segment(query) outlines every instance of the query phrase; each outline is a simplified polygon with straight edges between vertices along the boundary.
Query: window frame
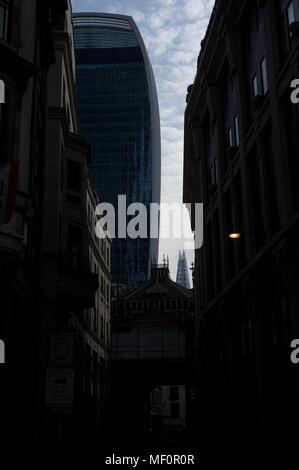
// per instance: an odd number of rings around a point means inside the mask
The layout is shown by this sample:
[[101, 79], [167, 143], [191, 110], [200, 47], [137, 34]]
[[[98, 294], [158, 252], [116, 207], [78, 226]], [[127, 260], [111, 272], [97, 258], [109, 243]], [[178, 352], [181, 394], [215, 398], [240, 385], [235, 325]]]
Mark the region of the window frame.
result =
[[[287, 6], [286, 11], [286, 16], [288, 25], [288, 29], [292, 23], [296, 20], [295, 9], [295, 5], [293, 0], [290, 0], [290, 1]], [[290, 11], [290, 7], [292, 7], [292, 11], [293, 17], [292, 21], [291, 21], [289, 13]]]
[[234, 124], [235, 142], [235, 146], [238, 147], [239, 147], [240, 143], [240, 139], [239, 128], [238, 114], [236, 114], [234, 118]]
[[11, 26], [10, 21], [11, 23], [11, 10], [13, 6], [13, 1], [11, 0], [0, 0], [0, 11], [2, 11], [2, 19], [0, 14], [0, 18], [1, 20], [0, 27], [0, 40], [7, 42], [11, 41], [10, 40]]
[[83, 170], [82, 163], [73, 159], [69, 158], [67, 160], [67, 191], [70, 192], [76, 193], [81, 195], [82, 189], [82, 172]]
[[[292, 37], [292, 33], [290, 29], [291, 24], [296, 21], [296, 17], [294, 0], [290, 0], [286, 8], [286, 14], [285, 12], [286, 17], [287, 31], [289, 39]], [[292, 12], [293, 18], [291, 21], [290, 14], [290, 7], [292, 7]]]
[[171, 403], [170, 404], [170, 418], [173, 419], [180, 419], [181, 413], [180, 407], [180, 403], [178, 402], [173, 402]]
[[267, 65], [266, 57], [265, 55], [260, 63], [261, 79], [262, 89], [263, 95], [267, 95], [269, 88], [268, 76]]
[[228, 129], [228, 146], [229, 148], [233, 148], [234, 146], [234, 141], [233, 130], [231, 126]]
[[256, 73], [253, 77], [251, 82], [252, 86], [252, 91], [253, 97], [255, 97], [259, 95], [259, 90], [258, 77]]

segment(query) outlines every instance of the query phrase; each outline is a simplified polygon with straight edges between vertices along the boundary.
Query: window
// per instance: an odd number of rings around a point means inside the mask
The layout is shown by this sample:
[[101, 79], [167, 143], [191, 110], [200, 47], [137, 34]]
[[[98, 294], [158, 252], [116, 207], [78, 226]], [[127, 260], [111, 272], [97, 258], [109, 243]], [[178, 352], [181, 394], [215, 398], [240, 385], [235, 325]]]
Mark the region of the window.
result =
[[66, 110], [67, 120], [69, 128], [71, 127], [71, 121], [70, 108], [68, 104], [66, 106]]
[[109, 342], [109, 329], [108, 322], [106, 322], [106, 343], [108, 346]]
[[265, 57], [264, 57], [261, 63], [261, 70], [262, 84], [263, 94], [265, 95], [268, 91], [268, 81], [267, 72], [266, 61]]
[[161, 406], [162, 402], [161, 390], [158, 388], [156, 388], [151, 391], [151, 404], [154, 406]]
[[234, 76], [232, 75], [230, 75], [230, 81], [231, 89], [233, 92], [234, 86]]
[[81, 163], [72, 160], [68, 160], [67, 165], [67, 186], [68, 190], [79, 192], [81, 192], [81, 184], [82, 174], [81, 176], [82, 170]]
[[217, 163], [217, 159], [215, 159], [209, 162], [210, 167], [209, 165], [208, 177], [209, 185], [217, 185], [218, 183], [218, 178]]
[[5, 136], [4, 129], [5, 118], [4, 115], [4, 105], [2, 104], [0, 104], [0, 139], [1, 155], [4, 147], [4, 134]]
[[62, 217], [61, 213], [59, 213], [58, 231], [58, 241], [59, 253], [63, 252], [62, 251], [62, 232], [63, 228]]
[[294, 4], [293, 0], [291, 0], [287, 8], [287, 17], [289, 27], [295, 20], [295, 17]]
[[241, 326], [241, 335], [242, 351], [242, 355], [245, 357], [251, 357], [254, 351], [254, 346], [253, 329], [252, 322], [250, 319], [248, 322]]
[[229, 128], [228, 133], [228, 143], [229, 147], [233, 147], [234, 146], [233, 143], [233, 137], [232, 128]]
[[256, 28], [257, 32], [259, 32], [261, 28], [261, 24], [260, 11], [259, 7], [256, 0], [255, 0], [255, 4], [254, 6], [255, 10], [256, 24]]
[[5, 104], [0, 104], [0, 165], [8, 163], [11, 157], [11, 146], [12, 142], [11, 139], [12, 135], [11, 130], [11, 119], [13, 118], [11, 102], [11, 95], [8, 89], [6, 87], [5, 92]]
[[238, 119], [238, 115], [236, 115], [234, 119], [234, 123], [235, 137], [235, 143], [238, 148], [239, 145], [239, 128]]
[[65, 26], [65, 13], [56, 12], [52, 14], [52, 24], [55, 29], [61, 29], [63, 30]]
[[104, 319], [102, 315], [101, 317], [101, 325], [100, 334], [102, 340], [104, 337]]
[[89, 228], [91, 225], [91, 215], [90, 206], [88, 203], [88, 222]]
[[210, 185], [214, 184], [214, 169], [212, 164], [209, 169], [209, 184], [212, 184]]
[[218, 184], [218, 172], [217, 159], [215, 159], [214, 162], [215, 178], [215, 184]]
[[64, 79], [63, 81], [63, 88], [62, 103], [63, 108], [67, 109], [66, 108], [66, 84]]
[[95, 309], [93, 320], [93, 328], [94, 332], [97, 332], [97, 309]]
[[289, 37], [293, 36], [292, 35], [290, 28], [291, 24], [295, 22], [295, 16], [294, 1], [292, 0], [289, 4], [287, 8], [287, 26]]
[[0, 39], [4, 40], [8, 40], [9, 28], [9, 18], [10, 0], [0, 0]]
[[5, 84], [3, 80], [3, 79], [0, 78], [0, 105], [4, 104], [5, 102]]
[[60, 184], [62, 191], [63, 189], [65, 179], [64, 164], [64, 148], [62, 144], [61, 143], [60, 154]]
[[175, 386], [173, 386], [169, 388], [169, 398], [171, 401], [175, 401], [179, 400], [179, 387]]
[[170, 406], [170, 417], [174, 419], [175, 419], [180, 417], [180, 408], [179, 403], [171, 403]]
[[252, 80], [252, 90], [253, 96], [257, 96], [259, 94], [258, 91], [258, 84], [257, 75], [255, 75]]
[[73, 268], [80, 268], [81, 264], [83, 240], [82, 228], [76, 226], [70, 225], [68, 228], [68, 248], [67, 246], [68, 252], [68, 265]]

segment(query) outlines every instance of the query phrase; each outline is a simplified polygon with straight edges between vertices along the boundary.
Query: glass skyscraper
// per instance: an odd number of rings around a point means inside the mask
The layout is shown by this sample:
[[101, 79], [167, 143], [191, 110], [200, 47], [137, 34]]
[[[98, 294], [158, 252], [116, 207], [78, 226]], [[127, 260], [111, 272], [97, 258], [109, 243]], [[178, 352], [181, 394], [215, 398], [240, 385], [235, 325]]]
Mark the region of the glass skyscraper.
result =
[[[127, 195], [127, 205], [137, 202], [145, 204], [149, 208], [150, 203], [160, 201], [161, 148], [160, 137], [160, 122], [157, 92], [151, 64], [143, 40], [135, 23], [131, 17], [120, 15], [96, 13], [74, 13], [74, 24], [76, 59], [76, 81], [79, 111], [80, 129], [91, 146], [91, 177], [98, 193], [101, 202], [110, 202], [117, 208], [118, 195]], [[112, 269], [113, 283], [124, 284], [131, 288], [137, 286], [148, 278], [151, 260], [158, 260], [158, 240], [149, 238], [127, 239], [117, 239], [112, 242]]]

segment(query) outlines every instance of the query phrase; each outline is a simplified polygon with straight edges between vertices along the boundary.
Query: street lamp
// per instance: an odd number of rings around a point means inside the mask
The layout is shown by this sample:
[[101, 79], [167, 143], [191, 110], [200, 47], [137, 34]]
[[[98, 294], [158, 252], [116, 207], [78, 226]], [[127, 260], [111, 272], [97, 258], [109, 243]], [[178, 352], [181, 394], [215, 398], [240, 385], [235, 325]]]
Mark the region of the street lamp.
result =
[[240, 239], [242, 237], [242, 233], [238, 231], [232, 231], [234, 232], [230, 232], [228, 236], [231, 239]]
[[255, 235], [258, 233], [255, 231], [242, 231], [238, 229], [232, 229], [228, 234], [228, 238], [233, 239], [231, 240], [236, 240], [241, 238], [245, 235]]

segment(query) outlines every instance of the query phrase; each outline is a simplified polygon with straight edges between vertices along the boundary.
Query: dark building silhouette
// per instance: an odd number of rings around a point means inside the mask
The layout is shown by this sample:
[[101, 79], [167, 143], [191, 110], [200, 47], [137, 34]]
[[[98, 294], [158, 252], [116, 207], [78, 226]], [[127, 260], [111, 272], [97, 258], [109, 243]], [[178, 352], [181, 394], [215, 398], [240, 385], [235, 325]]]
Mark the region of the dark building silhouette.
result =
[[195, 253], [194, 283], [196, 311], [196, 335], [198, 395], [198, 434], [204, 451], [219, 446], [221, 458], [238, 456], [245, 450], [247, 456], [260, 454], [268, 464], [280, 454], [289, 456], [296, 439], [292, 426], [299, 416], [298, 368], [290, 362], [290, 342], [299, 336], [299, 257], [298, 236], [299, 232], [298, 151], [298, 106], [291, 102], [291, 81], [299, 76], [299, 1], [223, 1], [216, 2], [198, 60], [197, 74], [193, 85], [188, 88], [185, 130], [184, 202], [205, 202], [204, 246]]
[[75, 90], [75, 71], [71, 1], [39, 1], [0, 1], [0, 76], [5, 88], [5, 103], [0, 104], [0, 262], [1, 297], [0, 332], [1, 347], [5, 344], [5, 364], [0, 365], [0, 397], [1, 451], [12, 447], [28, 453], [47, 449], [51, 452], [68, 449], [70, 454], [82, 451], [98, 437], [103, 421], [103, 409], [108, 392], [107, 370], [110, 344], [110, 239], [98, 240], [95, 235], [95, 207], [98, 203], [98, 198], [88, 179], [90, 147], [79, 134]]
[[177, 271], [176, 282], [184, 287], [188, 289], [190, 289], [190, 282], [188, 269], [186, 256], [185, 251], [179, 251], [179, 255], [178, 262]]
[[[76, 81], [80, 122], [81, 130], [91, 146], [91, 178], [103, 202], [112, 203], [118, 216], [118, 195], [126, 195], [128, 205], [132, 203], [143, 203], [148, 210], [151, 202], [160, 202], [160, 168], [161, 164], [159, 107], [155, 81], [150, 61], [143, 40], [135, 23], [131, 17], [120, 15], [97, 13], [76, 13], [74, 17], [75, 43], [77, 64], [76, 69]], [[131, 239], [119, 237], [113, 241], [112, 272], [114, 284], [125, 285], [132, 288], [148, 279], [151, 258], [158, 259], [158, 238], [146, 238]]]
[[112, 400], [113, 408], [111, 412], [112, 437], [109, 444], [113, 446], [118, 444], [125, 449], [131, 448], [136, 450], [142, 446], [151, 444], [157, 449], [161, 443], [181, 445], [186, 438], [190, 419], [189, 397], [192, 381], [193, 335], [193, 296], [192, 291], [181, 286], [170, 279], [168, 266], [166, 261], [163, 265], [152, 265], [150, 280], [139, 287], [121, 296], [113, 303], [112, 316]]
[[75, 451], [78, 444], [84, 449], [98, 438], [103, 421], [105, 403], [107, 399], [107, 371], [110, 343], [110, 270], [111, 248], [109, 238], [98, 240], [95, 230], [96, 224], [95, 209], [99, 202], [97, 194], [89, 180], [90, 148], [79, 132], [75, 87], [75, 58], [71, 4], [68, 0], [66, 9], [52, 19], [52, 30], [56, 62], [49, 70], [48, 83], [48, 111], [46, 127], [46, 151], [44, 156], [42, 240], [41, 253], [41, 285], [43, 296], [41, 307], [42, 325], [42, 354], [39, 373], [42, 417], [40, 444], [48, 449], [58, 445], [69, 452]]
[[18, 435], [23, 436], [18, 448], [31, 444], [36, 437], [35, 419], [34, 412], [37, 400], [36, 371], [38, 361], [37, 342], [39, 327], [39, 305], [40, 295], [39, 274], [40, 226], [41, 208], [39, 204], [42, 192], [40, 179], [43, 171], [43, 155], [45, 148], [45, 118], [47, 107], [46, 91], [48, 69], [55, 59], [50, 24], [50, 14], [54, 14], [60, 7], [49, 1], [40, 2], [10, 1], [0, 1], [0, 78], [5, 86], [5, 103], [0, 103], [0, 281], [1, 303], [0, 312], [0, 337], [5, 343], [5, 364], [0, 364], [0, 438], [2, 451], [8, 448], [7, 444], [15, 443], [16, 429], [10, 425], [18, 422]]

